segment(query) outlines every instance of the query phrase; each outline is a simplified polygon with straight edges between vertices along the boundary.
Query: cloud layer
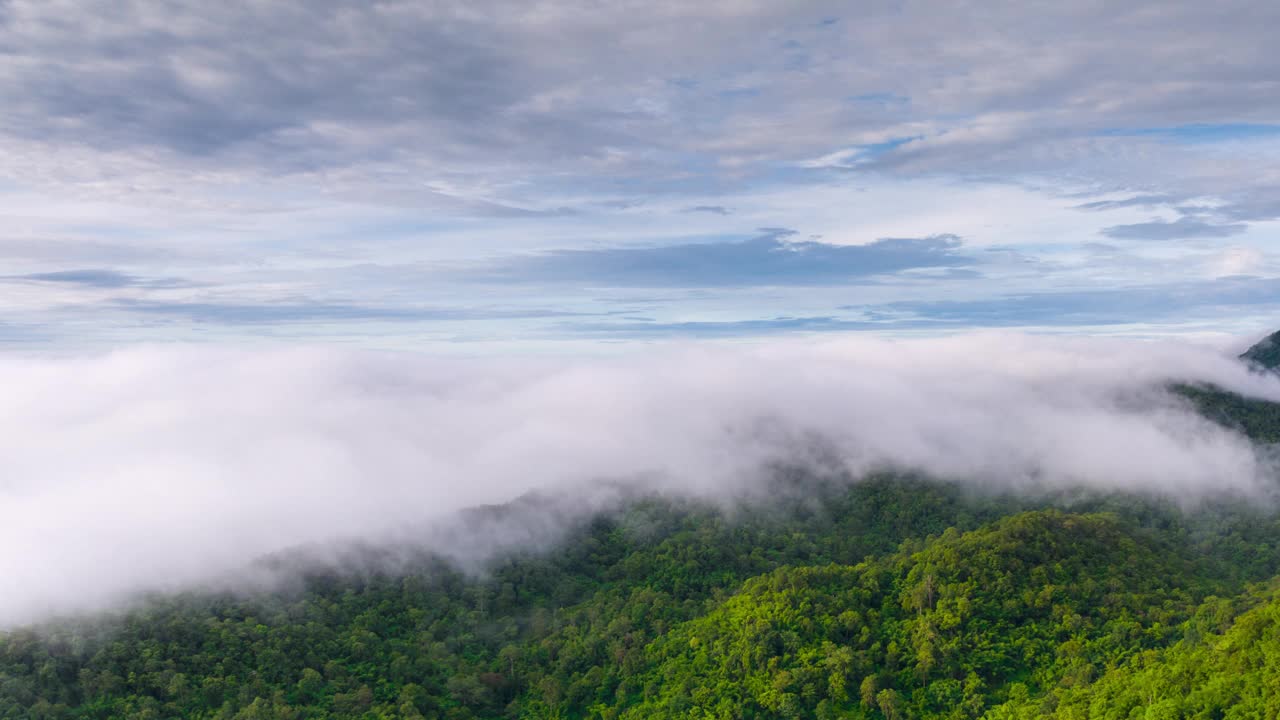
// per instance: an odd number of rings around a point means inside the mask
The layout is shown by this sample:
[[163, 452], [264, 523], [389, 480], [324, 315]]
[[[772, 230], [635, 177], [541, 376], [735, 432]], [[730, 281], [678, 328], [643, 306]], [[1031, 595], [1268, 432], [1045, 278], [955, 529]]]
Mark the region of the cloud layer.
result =
[[[1278, 10], [1258, 2], [1065, 3], [1047, 7], [996, 1], [975, 9], [938, 1], [842, 3], [820, 0], [620, 3], [302, 0], [230, 3], [7, 0], [0, 4], [0, 304], [6, 315], [0, 342], [106, 346], [140, 340], [306, 336], [393, 346], [563, 339], [633, 340], [643, 333], [624, 323], [559, 321], [615, 311], [609, 296], [648, 286], [689, 291], [678, 301], [641, 308], [656, 329], [734, 328], [756, 334], [858, 327], [840, 307], [997, 300], [1003, 296], [1177, 287], [1231, 273], [1280, 278], [1280, 62], [1272, 48]], [[1135, 311], [1119, 320], [1180, 331], [1207, 318], [1147, 320]], [[503, 317], [468, 326], [451, 318], [475, 316], [497, 305]], [[1273, 303], [1238, 321], [1261, 327]], [[1101, 237], [1118, 247], [1112, 255], [1087, 251]], [[790, 228], [795, 235], [761, 237], [758, 228]], [[777, 318], [829, 318], [831, 322], [780, 323]], [[760, 297], [734, 291], [783, 288]]]
[[812, 344], [780, 343], [753, 347], [679, 346], [604, 360], [459, 361], [408, 354], [375, 354], [333, 350], [237, 351], [202, 348], [141, 348], [97, 356], [45, 360], [0, 359], [0, 451], [6, 466], [0, 486], [0, 571], [8, 589], [0, 597], [0, 623], [29, 620], [51, 612], [104, 607], [142, 589], [183, 587], [223, 576], [274, 550], [334, 540], [404, 538], [475, 504], [504, 502], [530, 491], [634, 481], [662, 491], [716, 498], [750, 492], [769, 463], [836, 464], [854, 474], [890, 465], [1000, 488], [1084, 486], [1158, 492], [1192, 501], [1219, 492], [1258, 493], [1275, 482], [1269, 466], [1244, 439], [1195, 417], [1155, 387], [1171, 378], [1216, 382], [1247, 394], [1280, 400], [1280, 379], [1252, 375], [1221, 350], [1178, 343], [1053, 339], [1012, 334], [992, 334], [923, 341], [851, 339]]
[[8, 58], [0, 83], [1, 131], [14, 138], [84, 145], [104, 151], [158, 150], [207, 167], [248, 166], [283, 172], [422, 161], [469, 171], [534, 162], [591, 174], [620, 156], [650, 167], [682, 165], [692, 152], [733, 164], [871, 146], [875, 162], [897, 167], [979, 162], [988, 168], [1035, 161], [1034, 147], [1084, 156], [1109, 141], [1204, 141], [1275, 136], [1277, 62], [1268, 44], [1278, 13], [1266, 4], [1175, 2], [1122, 8], [1089, 3], [1037, 8], [1033, 13], [1019, 3], [993, 3], [977, 11], [941, 3], [869, 3], [853, 14], [842, 3], [678, 2], [603, 5], [567, 0], [546, 3], [284, 2], [216, 6], [196, 2], [75, 4], [77, 22], [66, 22], [68, 5], [11, 0], [0, 17], [0, 40]]

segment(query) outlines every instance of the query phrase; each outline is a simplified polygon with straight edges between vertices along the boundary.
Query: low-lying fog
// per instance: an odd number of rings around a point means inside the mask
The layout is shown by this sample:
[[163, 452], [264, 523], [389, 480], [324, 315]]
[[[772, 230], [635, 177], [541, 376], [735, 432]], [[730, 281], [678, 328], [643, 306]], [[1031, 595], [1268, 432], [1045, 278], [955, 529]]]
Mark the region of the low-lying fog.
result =
[[1169, 379], [1209, 382], [1252, 396], [1280, 400], [1280, 379], [1248, 372], [1225, 347], [1172, 341], [1153, 342], [983, 333], [938, 339], [894, 341], [861, 337], [729, 346], [684, 345], [579, 361], [548, 359], [473, 360], [318, 349], [264, 350], [140, 348], [75, 359], [0, 358], [0, 579], [0, 626], [34, 620], [51, 613], [103, 608], [139, 590], [179, 588], [225, 575], [274, 550], [339, 538], [379, 540], [478, 504], [504, 502], [529, 491], [620, 480], [639, 482], [662, 491], [714, 498], [748, 492], [771, 461], [838, 463], [853, 474], [890, 465], [1001, 488], [1082, 485], [1158, 492], [1192, 500], [1223, 491], [1253, 494], [1272, 484], [1270, 465], [1244, 438], [1201, 419], [1160, 388]]

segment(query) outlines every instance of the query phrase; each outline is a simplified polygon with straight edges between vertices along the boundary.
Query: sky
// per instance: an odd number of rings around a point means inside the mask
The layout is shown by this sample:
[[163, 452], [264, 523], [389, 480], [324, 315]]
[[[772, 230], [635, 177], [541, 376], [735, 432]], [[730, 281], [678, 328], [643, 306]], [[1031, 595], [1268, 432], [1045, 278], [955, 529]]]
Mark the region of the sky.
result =
[[1101, 334], [1261, 333], [1280, 322], [1280, 54], [1273, 51], [1280, 4], [1259, 2], [864, 2], [457, 2], [0, 0], [0, 351], [73, 351], [165, 342], [298, 343], [482, 353], [602, 350], [690, 338], [743, 339], [850, 332], [909, 335], [987, 328]]

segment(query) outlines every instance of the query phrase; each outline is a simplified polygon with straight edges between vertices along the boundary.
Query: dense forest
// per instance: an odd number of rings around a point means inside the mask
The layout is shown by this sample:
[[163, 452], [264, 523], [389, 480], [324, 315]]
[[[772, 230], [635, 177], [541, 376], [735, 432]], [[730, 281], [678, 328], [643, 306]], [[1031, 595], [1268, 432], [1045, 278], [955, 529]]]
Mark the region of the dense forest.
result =
[[[109, 616], [67, 620], [0, 633], [0, 719], [46, 720], [80, 718], [246, 720], [328, 718], [885, 718], [1234, 718], [1277, 717], [1280, 704], [1280, 513], [1228, 497], [1187, 510], [1169, 499], [1122, 494], [1078, 493], [998, 495], [911, 475], [887, 474], [856, 480], [778, 469], [773, 503], [732, 506], [644, 495], [576, 523], [553, 550], [506, 551], [477, 573], [428, 554], [389, 564], [371, 548], [361, 570], [300, 565], [288, 590], [256, 596], [205, 592], [158, 598]], [[1207, 416], [1267, 444], [1280, 440], [1280, 407], [1200, 385], [1170, 388]], [[1263, 369], [1280, 364], [1264, 344], [1244, 357]]]

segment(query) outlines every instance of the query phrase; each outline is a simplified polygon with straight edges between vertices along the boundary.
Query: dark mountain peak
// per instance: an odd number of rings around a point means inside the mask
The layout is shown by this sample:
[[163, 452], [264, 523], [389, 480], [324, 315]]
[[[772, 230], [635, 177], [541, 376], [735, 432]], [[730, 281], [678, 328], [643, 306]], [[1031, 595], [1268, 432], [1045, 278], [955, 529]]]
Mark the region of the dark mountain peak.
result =
[[1280, 368], [1280, 330], [1262, 339], [1240, 355], [1240, 359], [1265, 369], [1274, 370]]

